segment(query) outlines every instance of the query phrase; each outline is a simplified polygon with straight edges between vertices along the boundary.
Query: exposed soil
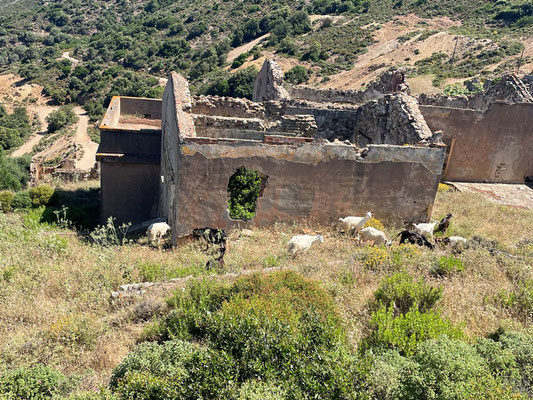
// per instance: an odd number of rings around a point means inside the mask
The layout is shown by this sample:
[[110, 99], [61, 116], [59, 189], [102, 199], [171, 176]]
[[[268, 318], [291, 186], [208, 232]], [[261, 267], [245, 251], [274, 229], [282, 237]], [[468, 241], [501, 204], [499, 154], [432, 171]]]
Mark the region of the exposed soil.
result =
[[[12, 152], [11, 156], [16, 157], [32, 153], [33, 148], [47, 135], [48, 125], [45, 118], [59, 107], [49, 105], [49, 99], [42, 95], [42, 86], [28, 83], [22, 78], [12, 74], [0, 75], [0, 100], [10, 112], [15, 106], [24, 106], [27, 110], [31, 121], [37, 115], [41, 125], [39, 132], [33, 133], [23, 145]], [[73, 152], [76, 146], [81, 150], [76, 153], [81, 155], [81, 159], [77, 161], [77, 168], [88, 170], [94, 166], [98, 144], [91, 140], [87, 133], [89, 118], [84, 110], [78, 106], [73, 109], [79, 118], [78, 123], [73, 127], [76, 131], [74, 137], [64, 136], [55, 141], [47, 148], [36, 154], [36, 158], [43, 160], [58, 157], [65, 157]], [[62, 54], [66, 59], [69, 52]]]

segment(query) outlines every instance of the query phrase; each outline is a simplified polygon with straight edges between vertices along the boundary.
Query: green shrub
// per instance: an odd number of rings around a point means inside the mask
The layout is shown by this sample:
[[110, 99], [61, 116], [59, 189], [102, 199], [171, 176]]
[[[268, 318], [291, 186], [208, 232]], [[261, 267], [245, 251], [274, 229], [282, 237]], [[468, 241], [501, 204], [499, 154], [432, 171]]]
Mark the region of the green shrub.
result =
[[15, 209], [27, 209], [31, 207], [32, 205], [32, 200], [29, 191], [23, 191], [16, 193], [13, 200], [12, 207]]
[[232, 358], [223, 352], [214, 350], [178, 340], [173, 340], [162, 344], [150, 343], [141, 344], [123, 360], [121, 364], [113, 370], [110, 382], [111, 389], [121, 399], [187, 399], [210, 398], [228, 398], [229, 393], [234, 390], [236, 378], [236, 366]]
[[443, 336], [437, 339], [421, 343], [413, 357], [413, 361], [418, 364], [415, 373], [406, 375], [406, 381], [404, 385], [406, 394], [402, 398], [430, 399], [508, 399], [517, 398], [510, 387], [503, 385], [491, 374], [489, 366], [473, 347], [466, 343]]
[[397, 351], [391, 350], [375, 353], [368, 352], [366, 355], [366, 360], [369, 366], [363, 369], [361, 376], [362, 380], [361, 388], [362, 398], [386, 400], [396, 400], [406, 397], [405, 379], [409, 374], [413, 374], [417, 369], [417, 364], [410, 359], [402, 356]]
[[46, 121], [48, 124], [48, 132], [51, 133], [55, 132], [76, 122], [77, 122], [78, 118], [74, 112], [72, 106], [62, 106], [57, 110], [52, 112], [47, 116]]
[[[287, 392], [287, 398], [298, 398], [315, 397], [327, 399], [344, 399], [353, 394], [353, 376], [351, 370], [353, 358], [346, 345], [344, 331], [334, 302], [330, 295], [315, 282], [303, 278], [296, 273], [287, 271], [266, 275], [258, 274], [239, 279], [231, 286], [207, 281], [192, 283], [183, 291], [179, 291], [167, 301], [172, 312], [161, 321], [151, 325], [149, 335], [157, 339], [179, 338], [205, 343], [212, 350], [226, 354], [234, 360], [237, 371], [237, 380], [239, 384], [252, 380], [259, 380], [263, 382], [274, 382]], [[197, 385], [205, 385], [198, 380]]]
[[521, 381], [518, 386], [520, 390], [530, 395], [533, 395], [533, 334], [531, 332], [504, 332], [500, 331], [495, 335], [495, 339], [502, 344], [504, 350], [508, 350], [513, 354], [521, 376]]
[[374, 313], [370, 323], [371, 333], [363, 342], [362, 349], [373, 348], [391, 349], [399, 351], [401, 355], [409, 356], [413, 354], [419, 344], [427, 340], [433, 339], [443, 335], [448, 335], [450, 338], [459, 339], [465, 338], [461, 328], [453, 325], [449, 320], [442, 318], [438, 312], [432, 311], [425, 313], [421, 313], [418, 309], [413, 308], [406, 313], [395, 316], [392, 308], [382, 307]]
[[230, 218], [244, 220], [249, 220], [255, 217], [256, 202], [262, 190], [263, 180], [259, 171], [249, 170], [241, 166], [230, 178], [228, 186]]
[[443, 256], [439, 258], [436, 265], [432, 271], [435, 275], [443, 277], [456, 273], [464, 271], [464, 265], [462, 260], [452, 255], [448, 256]]
[[514, 387], [518, 387], [520, 382], [520, 371], [514, 354], [509, 349], [505, 349], [502, 343], [483, 338], [476, 341], [474, 347], [479, 355], [484, 359], [494, 376], [498, 377], [509, 384]]
[[300, 84], [305, 82], [309, 79], [308, 75], [308, 71], [305, 67], [298, 65], [296, 66], [295, 66], [285, 73], [284, 78], [289, 82], [293, 84]]
[[241, 387], [238, 394], [237, 399], [240, 400], [282, 400], [286, 399], [286, 391], [276, 385], [267, 383], [260, 381], [251, 380], [244, 383]]
[[15, 193], [9, 190], [3, 190], [5, 191], [0, 191], [0, 211], [4, 212], [5, 213], [10, 212], [12, 208], [12, 204], [15, 196]]
[[51, 185], [44, 184], [31, 188], [29, 192], [32, 202], [33, 206], [37, 207], [47, 205], [51, 198], [54, 193], [54, 189]]
[[0, 397], [8, 399], [17, 399], [40, 400], [49, 399], [67, 392], [69, 388], [69, 381], [63, 374], [51, 368], [42, 365], [29, 368], [20, 368], [3, 374], [0, 378]]
[[395, 311], [405, 315], [412, 307], [417, 307], [420, 312], [426, 312], [432, 309], [436, 303], [442, 296], [442, 288], [435, 288], [430, 286], [425, 283], [424, 278], [415, 283], [411, 275], [406, 272], [399, 272], [383, 280], [380, 286], [375, 293], [375, 297], [377, 302], [384, 305], [388, 308], [393, 307]]
[[30, 177], [29, 168], [31, 160], [30, 157], [25, 157], [11, 158], [6, 156], [1, 148], [0, 150], [0, 190], [9, 189], [9, 190], [18, 191], [26, 185]]

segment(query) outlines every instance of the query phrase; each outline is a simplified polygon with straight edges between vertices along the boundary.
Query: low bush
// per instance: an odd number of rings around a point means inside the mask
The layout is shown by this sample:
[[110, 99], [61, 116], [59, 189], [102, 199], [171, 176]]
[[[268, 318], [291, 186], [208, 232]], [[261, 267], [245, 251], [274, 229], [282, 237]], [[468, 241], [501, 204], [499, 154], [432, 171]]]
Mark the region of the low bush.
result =
[[31, 198], [33, 206], [38, 207], [47, 205], [51, 198], [55, 190], [52, 186], [45, 184], [31, 188], [29, 191], [29, 194]]
[[32, 200], [29, 191], [23, 191], [16, 193], [13, 200], [12, 207], [15, 209], [27, 209], [31, 207], [32, 205]]
[[15, 196], [15, 192], [8, 190], [3, 190], [5, 191], [0, 191], [0, 211], [4, 212], [5, 213], [10, 212], [12, 208], [12, 204]]
[[380, 266], [388, 264], [392, 261], [389, 253], [386, 248], [374, 247], [367, 247], [364, 252], [362, 256], [362, 262], [366, 268], [376, 271]]
[[119, 399], [187, 399], [210, 398], [230, 398], [229, 394], [235, 390], [237, 369], [234, 360], [228, 354], [205, 347], [196, 345], [176, 339], [162, 344], [150, 343], [141, 344], [123, 360], [121, 364], [113, 371], [110, 382], [110, 386]]
[[22, 189], [30, 179], [29, 167], [31, 162], [30, 157], [25, 157], [11, 158], [6, 156], [1, 148], [0, 150], [0, 190], [10, 189], [8, 190], [18, 191]]
[[309, 78], [308, 73], [309, 75], [308, 71], [305, 67], [298, 65], [292, 68], [284, 74], [284, 77], [287, 82], [294, 84], [300, 84], [306, 82]]
[[69, 380], [61, 373], [49, 367], [41, 365], [29, 368], [20, 368], [3, 374], [0, 378], [0, 398], [7, 399], [14, 399], [43, 400], [52, 398], [67, 393], [69, 389]]
[[506, 332], [501, 330], [494, 335], [495, 340], [502, 344], [503, 349], [511, 352], [514, 356], [521, 378], [520, 382], [518, 386], [521, 391], [528, 394], [529, 396], [533, 396], [533, 334], [531, 331], [527, 332]]
[[372, 217], [366, 222], [363, 228], [372, 227], [379, 230], [384, 231], [385, 229], [384, 225], [381, 221], [377, 219]]
[[464, 265], [462, 260], [452, 255], [448, 256], [444, 256], [440, 257], [432, 271], [436, 275], [442, 277], [454, 274], [460, 272], [464, 271]]
[[[212, 351], [226, 356], [234, 362], [235, 374], [233, 382], [239, 386], [234, 391], [243, 395], [250, 392], [249, 381], [276, 382], [274, 386], [258, 389], [259, 393], [273, 391], [272, 397], [284, 390], [287, 398], [301, 398], [316, 397], [326, 399], [345, 399], [353, 395], [353, 376], [351, 370], [353, 358], [347, 346], [344, 332], [336, 306], [330, 295], [315, 282], [303, 278], [296, 273], [287, 271], [266, 275], [257, 274], [237, 280], [232, 286], [206, 281], [191, 283], [185, 291], [179, 291], [167, 301], [172, 312], [163, 320], [149, 326], [146, 336], [162, 340], [177, 338], [203, 343]], [[208, 376], [197, 379], [195, 384], [203, 388], [208, 380]], [[238, 389], [244, 384], [247, 389]]]
[[62, 106], [57, 110], [52, 112], [47, 116], [46, 120], [48, 124], [48, 132], [51, 133], [55, 132], [76, 122], [77, 122], [78, 118], [74, 112], [71, 106]]
[[415, 352], [418, 345], [423, 342], [444, 335], [454, 339], [462, 339], [464, 336], [461, 327], [454, 326], [450, 321], [440, 316], [439, 312], [433, 311], [422, 313], [416, 308], [411, 308], [407, 313], [396, 316], [392, 307], [388, 308], [384, 306], [373, 313], [370, 324], [371, 332], [369, 336], [363, 340], [362, 347], [364, 349], [372, 348], [397, 350], [401, 355], [410, 356]]
[[473, 347], [466, 343], [447, 337], [442, 337], [435, 340], [431, 340], [421, 344], [412, 358], [418, 364], [417, 373], [407, 375], [405, 386], [405, 391], [410, 394], [410, 398], [463, 399], [508, 399], [517, 398], [513, 393], [510, 387], [505, 386], [492, 375], [489, 367], [485, 361], [476, 351]]
[[392, 307], [397, 312], [403, 314], [407, 313], [412, 307], [416, 307], [420, 312], [426, 312], [432, 309], [437, 302], [442, 298], [442, 287], [435, 288], [427, 285], [423, 279], [416, 281], [406, 272], [399, 272], [383, 280], [379, 287], [374, 294], [377, 302], [388, 308]]

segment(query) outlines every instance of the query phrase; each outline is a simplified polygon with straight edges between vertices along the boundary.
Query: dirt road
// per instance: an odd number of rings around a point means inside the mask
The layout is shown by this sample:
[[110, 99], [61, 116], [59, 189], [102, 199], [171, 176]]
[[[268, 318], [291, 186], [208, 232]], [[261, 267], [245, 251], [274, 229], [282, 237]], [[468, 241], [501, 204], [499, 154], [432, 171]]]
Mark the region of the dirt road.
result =
[[28, 110], [36, 114], [41, 124], [41, 128], [39, 132], [32, 134], [28, 140], [20, 147], [11, 153], [11, 157], [19, 157], [31, 153], [33, 147], [39, 143], [41, 139], [45, 137], [47, 133], [48, 125], [46, 121], [46, 117], [53, 111], [57, 109], [57, 107], [49, 106], [29, 106]]
[[98, 146], [99, 145], [91, 140], [87, 132], [89, 117], [83, 109], [79, 106], [74, 108], [75, 113], [79, 118], [74, 139], [76, 144], [82, 148], [83, 154], [81, 158], [76, 163], [76, 168], [84, 170], [89, 170], [94, 166], [96, 153]]

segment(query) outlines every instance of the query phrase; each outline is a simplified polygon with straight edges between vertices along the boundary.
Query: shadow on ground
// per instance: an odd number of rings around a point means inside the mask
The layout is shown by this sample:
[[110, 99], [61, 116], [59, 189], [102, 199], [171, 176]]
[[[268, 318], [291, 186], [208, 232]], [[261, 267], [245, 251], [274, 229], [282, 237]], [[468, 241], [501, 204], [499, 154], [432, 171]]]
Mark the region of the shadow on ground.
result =
[[41, 218], [41, 222], [56, 223], [60, 224], [68, 220], [75, 228], [83, 230], [92, 230], [98, 225], [99, 221], [100, 197], [100, 189], [94, 187], [90, 188], [81, 188], [73, 190], [68, 190], [57, 188], [45, 210]]

